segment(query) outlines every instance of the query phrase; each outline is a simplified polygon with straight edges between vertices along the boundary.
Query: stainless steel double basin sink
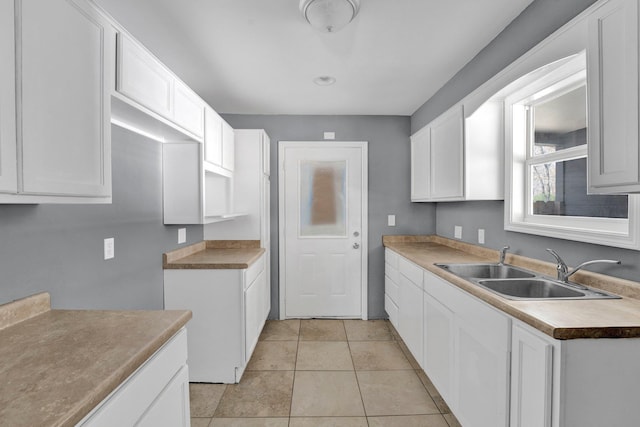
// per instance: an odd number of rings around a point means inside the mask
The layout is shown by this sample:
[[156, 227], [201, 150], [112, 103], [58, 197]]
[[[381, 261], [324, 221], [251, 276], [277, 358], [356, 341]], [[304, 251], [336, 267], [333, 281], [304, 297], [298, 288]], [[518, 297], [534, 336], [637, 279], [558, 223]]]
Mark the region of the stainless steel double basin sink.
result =
[[471, 264], [461, 263], [438, 263], [434, 265], [462, 278], [468, 280], [485, 289], [508, 299], [517, 300], [555, 300], [578, 299], [612, 299], [621, 297], [597, 290], [573, 283], [567, 283], [551, 279], [530, 271], [510, 265], [494, 263], [475, 263]]

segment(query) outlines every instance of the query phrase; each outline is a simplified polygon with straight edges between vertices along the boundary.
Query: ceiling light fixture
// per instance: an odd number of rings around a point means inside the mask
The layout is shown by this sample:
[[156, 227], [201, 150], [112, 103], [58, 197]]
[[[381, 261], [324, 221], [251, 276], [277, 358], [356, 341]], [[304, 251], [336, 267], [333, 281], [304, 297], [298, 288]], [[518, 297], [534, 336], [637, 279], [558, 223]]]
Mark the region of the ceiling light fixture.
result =
[[331, 33], [338, 31], [352, 21], [358, 13], [360, 0], [300, 0], [300, 10], [307, 21], [315, 28], [321, 31]]
[[337, 81], [334, 77], [330, 76], [321, 76], [314, 78], [313, 81], [316, 85], [323, 86], [328, 86], [333, 84]]

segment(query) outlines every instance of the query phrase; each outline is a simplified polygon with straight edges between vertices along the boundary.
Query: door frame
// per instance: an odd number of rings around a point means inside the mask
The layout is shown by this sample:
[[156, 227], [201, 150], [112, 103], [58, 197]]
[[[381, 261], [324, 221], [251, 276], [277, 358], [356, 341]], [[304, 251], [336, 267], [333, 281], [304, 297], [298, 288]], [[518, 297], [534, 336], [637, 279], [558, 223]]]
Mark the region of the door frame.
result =
[[368, 197], [368, 141], [278, 141], [278, 194], [279, 216], [278, 220], [279, 246], [279, 316], [280, 320], [286, 319], [286, 243], [284, 222], [285, 218], [285, 196], [285, 187], [284, 170], [285, 150], [290, 147], [303, 148], [361, 148], [362, 156], [361, 170], [362, 176], [361, 242], [362, 246], [361, 279], [361, 320], [368, 320]]

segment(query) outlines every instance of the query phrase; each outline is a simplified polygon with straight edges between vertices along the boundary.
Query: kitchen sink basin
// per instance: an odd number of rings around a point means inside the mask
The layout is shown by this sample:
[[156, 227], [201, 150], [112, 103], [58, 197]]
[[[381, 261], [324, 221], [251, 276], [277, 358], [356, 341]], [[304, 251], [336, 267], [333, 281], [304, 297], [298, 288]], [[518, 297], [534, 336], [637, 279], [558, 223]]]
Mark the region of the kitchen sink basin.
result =
[[494, 263], [437, 263], [436, 266], [469, 281], [505, 298], [516, 300], [546, 300], [569, 299], [609, 299], [620, 298], [619, 296], [588, 288], [578, 284], [566, 283], [548, 278], [527, 270], [509, 265]]
[[458, 276], [466, 278], [490, 279], [497, 278], [531, 278], [536, 275], [526, 271], [509, 265], [488, 263], [461, 264], [436, 264], [437, 266], [446, 270]]
[[593, 290], [579, 285], [567, 284], [549, 279], [536, 277], [537, 278], [519, 279], [491, 279], [474, 281], [479, 285], [506, 298], [513, 299], [537, 299], [541, 300], [552, 299], [597, 299], [620, 298], [617, 296], [608, 294], [604, 292]]

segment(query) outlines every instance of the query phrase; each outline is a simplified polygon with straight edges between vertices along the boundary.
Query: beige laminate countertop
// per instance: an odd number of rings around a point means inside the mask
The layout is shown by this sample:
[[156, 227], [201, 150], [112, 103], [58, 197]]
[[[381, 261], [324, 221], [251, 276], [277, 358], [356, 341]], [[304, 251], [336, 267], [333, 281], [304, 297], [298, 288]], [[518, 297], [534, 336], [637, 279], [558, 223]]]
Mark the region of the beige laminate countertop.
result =
[[[572, 276], [572, 281], [620, 295], [623, 299], [593, 300], [539, 300], [533, 301], [511, 300], [501, 297], [434, 265], [434, 263], [498, 262], [498, 251], [435, 236], [384, 236], [383, 245], [423, 268], [443, 278], [487, 303], [557, 339], [598, 338], [627, 338], [640, 337], [640, 284], [638, 283], [586, 271], [581, 271]], [[540, 261], [516, 255], [510, 254], [506, 258], [507, 263], [529, 269], [553, 277], [555, 273], [555, 264]]]
[[204, 241], [171, 252], [165, 253], [163, 257], [163, 269], [246, 269], [257, 260], [266, 250], [260, 247], [259, 241]]
[[43, 293], [0, 306], [0, 425], [15, 426], [74, 426], [139, 367], [191, 318], [191, 311], [110, 311], [88, 310], [51, 310], [49, 294]]

